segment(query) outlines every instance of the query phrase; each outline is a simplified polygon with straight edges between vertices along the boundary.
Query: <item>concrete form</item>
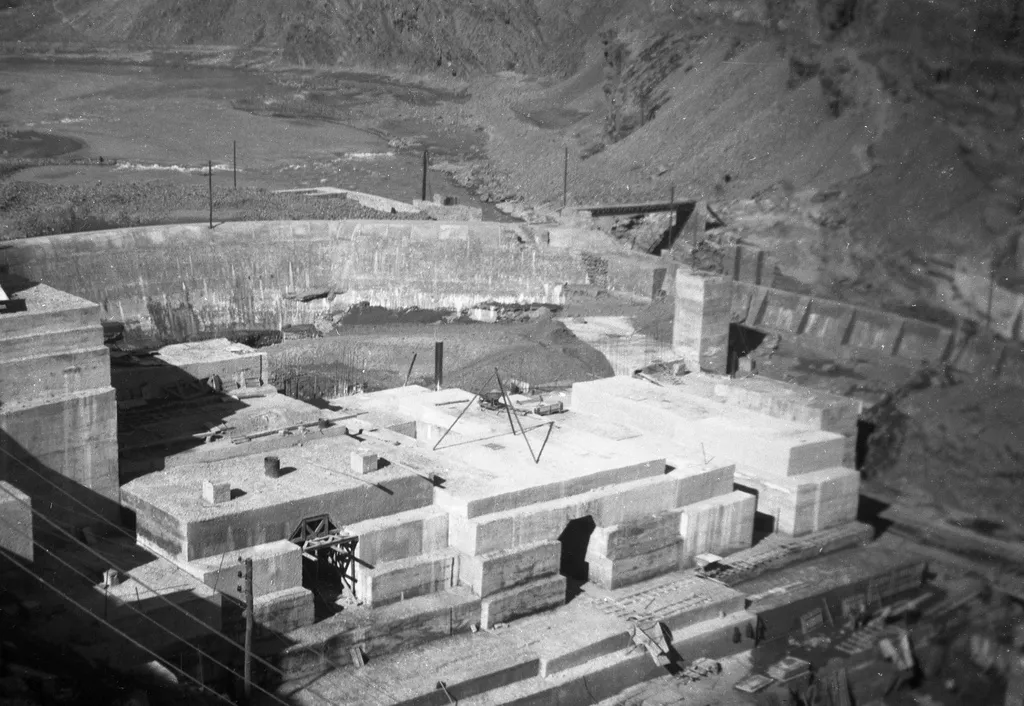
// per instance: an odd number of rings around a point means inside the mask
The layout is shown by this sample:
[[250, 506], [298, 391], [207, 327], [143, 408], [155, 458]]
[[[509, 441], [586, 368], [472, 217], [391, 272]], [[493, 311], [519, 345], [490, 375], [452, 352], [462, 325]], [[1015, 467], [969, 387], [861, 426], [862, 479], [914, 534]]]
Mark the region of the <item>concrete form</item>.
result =
[[[797, 535], [850, 521], [849, 494], [830, 492], [833, 486], [850, 489], [846, 476], [828, 471], [842, 460], [842, 436], [626, 377], [575, 385], [571, 410], [551, 421], [524, 418], [525, 435], [512, 431], [507, 414], [479, 409], [468, 392], [410, 387], [339, 399], [341, 423], [361, 432], [357, 437], [327, 427], [296, 442], [220, 440], [168, 463], [169, 471], [135, 479], [122, 488], [126, 506], [136, 511], [139, 542], [235, 600], [238, 586], [219, 586], [243, 555], [255, 560], [257, 602], [269, 601], [280, 609], [275, 625], [293, 627], [310, 624], [312, 598], [302, 585], [301, 552], [295, 538], [302, 519], [326, 515], [340, 531], [357, 538], [353, 576], [362, 611], [347, 609], [333, 619], [330, 653], [346, 662], [348, 647], [375, 655], [451, 633], [455, 624], [490, 628], [565, 603], [567, 565], [577, 562], [595, 589], [618, 590], [687, 568], [698, 553], [729, 555], [752, 545], [755, 506], [778, 517], [779, 529]], [[733, 592], [727, 604], [694, 602], [696, 584], [681, 584], [662, 593], [677, 596], [674, 629], [744, 607]], [[301, 671], [320, 663], [301, 645], [319, 643], [323, 622], [281, 659]], [[267, 477], [263, 458], [269, 453], [280, 459], [281, 477]], [[222, 501], [212, 504], [203, 498], [203, 487], [221, 487]], [[753, 442], [737, 444], [737, 427]], [[746, 481], [747, 492], [735, 489], [736, 478]], [[571, 534], [586, 525], [582, 542]]]
[[[110, 379], [109, 355], [103, 341], [98, 305], [38, 283], [10, 293], [12, 297], [24, 303], [24, 309], [0, 313], [0, 435], [0, 479], [10, 479], [49, 510], [52, 505], [76, 514], [81, 508], [70, 506], [64, 495], [54, 491], [54, 485], [67, 489], [77, 487], [76, 495], [93, 510], [112, 518], [117, 516], [119, 492], [116, 410]], [[95, 522], [95, 517], [82, 517], [83, 525]]]
[[722, 374], [726, 372], [732, 290], [731, 282], [723, 277], [677, 272], [675, 283], [675, 314], [673, 332], [673, 347], [690, 369]]
[[[621, 377], [574, 384], [572, 410], [585, 414], [601, 414], [603, 420], [644, 435], [646, 449], [660, 449], [654, 439], [688, 448], [699, 447], [702, 460], [712, 463], [735, 463], [735, 487], [756, 496], [756, 512], [772, 519], [775, 530], [793, 536], [819, 531], [856, 519], [860, 478], [857, 472], [841, 466], [849, 453], [849, 438], [819, 429], [821, 424], [848, 429], [854, 423], [851, 404], [818, 396], [795, 402], [793, 392], [785, 387], [776, 394], [783, 401], [775, 404], [772, 385], [753, 386], [749, 396], [705, 377], [697, 376], [693, 382], [674, 387], [659, 387], [637, 379]], [[713, 535], [711, 515], [706, 515], [704, 528], [690, 537], [693, 548], [685, 549], [684, 564], [695, 555], [710, 550], [697, 537]], [[779, 407], [790, 409], [789, 417], [810, 418], [809, 423], [779, 420], [767, 414], [751, 411], [751, 407], [772, 411]], [[747, 403], [740, 405], [727, 404], [735, 397]], [[724, 494], [720, 492], [712, 496], [693, 499], [695, 503]], [[742, 523], [727, 523], [726, 527], [743, 527]]]
[[159, 400], [183, 386], [200, 382], [228, 391], [244, 388], [257, 388], [269, 382], [269, 367], [266, 354], [245, 345], [221, 338], [171, 345], [161, 348], [152, 358], [142, 359], [138, 365], [116, 366], [112, 369], [112, 383], [117, 391], [118, 402], [122, 404], [147, 400]]
[[[220, 418], [237, 420], [237, 434], [182, 451], [165, 450], [160, 473], [139, 476], [121, 488], [124, 505], [135, 513], [138, 542], [161, 558], [142, 569], [148, 583], [169, 597], [191, 595], [197, 611], [210, 614], [211, 627], [238, 632], [242, 594], [236, 571], [244, 558], [254, 561], [255, 618], [262, 626], [287, 633], [294, 644], [275, 658], [288, 675], [308, 674], [350, 659], [354, 647], [374, 664], [385, 653], [406, 653], [381, 664], [381, 679], [393, 679], [406, 659], [420, 670], [428, 653], [446, 664], [430, 671], [465, 699], [504, 683], [527, 684], [532, 694], [572, 693], [591, 678], [612, 689], [616, 680], [636, 681], [655, 674], [649, 655], [624, 653], [636, 624], [669, 631], [679, 654], [726, 654], [743, 646], [732, 638], [756, 620], [741, 592], [686, 570], [698, 553], [740, 557], [752, 543], [755, 511], [774, 517], [777, 531], [795, 536], [844, 525], [856, 514], [857, 474], [841, 468], [845, 441], [837, 431], [849, 423], [847, 407], [816, 399], [783, 402], [775, 389], [750, 388], [742, 393], [713, 380], [690, 390], [670, 389], [623, 377], [575, 385], [570, 411], [551, 419], [523, 418], [524, 434], [503, 413], [480, 409], [466, 391], [410, 387], [342, 399], [330, 419], [287, 435], [253, 436], [249, 417], [278, 413], [281, 421], [315, 421], [322, 413], [259, 388], [269, 376], [264, 355], [221, 341], [164, 349], [155, 366], [173, 373], [166, 381], [121, 376], [121, 401], [147, 409], [167, 385], [219, 382], [222, 389], [242, 392]], [[350, 576], [358, 604], [314, 625], [314, 593], [303, 583], [312, 559], [325, 559], [308, 539], [338, 540], [354, 539]], [[688, 314], [694, 363], [714, 372], [724, 358], [715, 281], [700, 279]], [[410, 675], [383, 702], [433, 703], [444, 694]], [[511, 621], [510, 639], [464, 635], [439, 650], [407, 652], [411, 647], [478, 627], [492, 632]], [[568, 578], [589, 580], [585, 594], [551, 617], [527, 617], [566, 604]], [[141, 593], [130, 599], [131, 578], [105, 595], [159, 613]], [[556, 627], [567, 635], [555, 640], [541, 625]], [[137, 439], [142, 454], [160, 440]], [[676, 283], [683, 290], [695, 283], [684, 278]], [[268, 475], [267, 456], [278, 460]]]

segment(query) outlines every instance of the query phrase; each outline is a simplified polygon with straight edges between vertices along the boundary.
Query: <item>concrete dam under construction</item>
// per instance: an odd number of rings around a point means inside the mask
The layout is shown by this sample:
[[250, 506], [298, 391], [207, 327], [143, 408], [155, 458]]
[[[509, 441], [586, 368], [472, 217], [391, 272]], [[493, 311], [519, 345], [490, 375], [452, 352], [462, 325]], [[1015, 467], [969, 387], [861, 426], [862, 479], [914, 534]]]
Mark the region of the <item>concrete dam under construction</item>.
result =
[[[835, 679], [879, 641], [897, 645], [909, 635], [925, 649], [928, 633], [877, 618], [923, 605], [940, 612], [955, 595], [927, 580], [928, 553], [899, 548], [865, 521], [858, 460], [865, 433], [862, 415], [872, 401], [751, 374], [749, 336], [787, 336], [835, 356], [866, 350], [889, 366], [926, 360], [1014, 376], [1022, 369], [1010, 349], [986, 349], [940, 326], [777, 290], [770, 258], [747, 246], [725, 248], [716, 267], [701, 268], [668, 250], [659, 256], [627, 252], [578, 213], [567, 226], [422, 221], [284, 222], [150, 227], [46, 237], [6, 244], [0, 252], [6, 303], [1, 318], [3, 547], [25, 565], [51, 561], [46, 536], [75, 544], [103, 566], [102, 580], [75, 599], [119, 636], [95, 647], [103, 658], [126, 664], [169, 663], [200, 691], [220, 691], [244, 661], [247, 689], [259, 703], [590, 703], [671, 674], [698, 694], [720, 673], [729, 673], [737, 697]], [[274, 387], [269, 352], [227, 339], [236, 329], [290, 329], [363, 303], [391, 310], [414, 307], [471, 312], [469, 330], [500, 331], [502, 307], [521, 308], [534, 327], [550, 317], [607, 355], [617, 373], [545, 387], [491, 366], [472, 390], [445, 384], [444, 342], [456, 357], [464, 342], [454, 328], [432, 323], [434, 375], [395, 388], [351, 391], [310, 404]], [[671, 307], [668, 337], [628, 331], [647, 344], [627, 346], [615, 332], [624, 318], [602, 313], [565, 315], [582, 300], [608, 307], [610, 300]], [[176, 341], [153, 351], [130, 344], [131, 339]], [[110, 335], [110, 321], [123, 325], [123, 341]], [[320, 330], [318, 342], [346, 334]]]

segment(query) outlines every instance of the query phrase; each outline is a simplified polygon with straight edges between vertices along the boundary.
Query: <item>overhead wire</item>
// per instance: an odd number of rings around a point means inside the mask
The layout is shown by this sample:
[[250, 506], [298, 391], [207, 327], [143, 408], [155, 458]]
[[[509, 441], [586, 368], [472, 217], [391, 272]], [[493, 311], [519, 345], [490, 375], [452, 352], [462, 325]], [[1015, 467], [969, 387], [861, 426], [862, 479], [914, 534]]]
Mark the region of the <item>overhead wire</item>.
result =
[[95, 615], [94, 613], [47, 580], [20, 562], [12, 561], [15, 566], [55, 592], [70, 604], [75, 606], [94, 619], [102, 623], [141, 650], [154, 657], [170, 669], [179, 673], [197, 685], [202, 689], [211, 693], [218, 698], [233, 706], [236, 704], [227, 697], [206, 685], [179, 667], [176, 667], [168, 660], [125, 633], [107, 620]]
[[[105, 524], [135, 542], [135, 537], [129, 532], [89, 506], [67, 490], [47, 478], [40, 472], [1, 447], [0, 452], [4, 454], [41, 479], [59, 492], [83, 507]], [[153, 588], [134, 576], [134, 581], [157, 597], [160, 601], [223, 640], [238, 650], [244, 650], [244, 647], [224, 633], [166, 598]], [[111, 564], [110, 560], [97, 552], [79, 539], [6, 488], [0, 486], [5, 492], [59, 532], [101, 560]], [[283, 670], [258, 655], [252, 654], [253, 660], [283, 678], [286, 676]], [[382, 685], [371, 682], [365, 677], [356, 673], [356, 679], [362, 679], [367, 686], [389, 695], [389, 690]], [[274, 637], [287, 641], [285, 634], [261, 624], [260, 629]], [[324, 662], [339, 671], [345, 667], [321, 654]], [[308, 687], [307, 691], [328, 704], [334, 703], [330, 699]], [[124, 574], [128, 572], [116, 566], [111, 566]]]
[[[84, 572], [58, 556], [54, 551], [46, 547], [19, 528], [17, 525], [0, 515], [0, 521], [54, 558], [58, 562], [79, 576], [88, 580], [92, 579]], [[146, 613], [130, 603], [125, 602], [127, 607], [172, 637], [182, 642], [189, 642], [185, 637], [158, 622]], [[226, 670], [234, 676], [241, 677], [233, 668], [218, 660], [207, 652], [196, 647], [192, 646], [196, 653], [207, 658], [214, 664]], [[252, 685], [275, 701], [285, 706], [291, 706], [285, 701], [256, 683]], [[91, 615], [99, 619], [95, 613], [89, 611]], [[104, 617], [103, 621], [112, 624], [108, 620]]]

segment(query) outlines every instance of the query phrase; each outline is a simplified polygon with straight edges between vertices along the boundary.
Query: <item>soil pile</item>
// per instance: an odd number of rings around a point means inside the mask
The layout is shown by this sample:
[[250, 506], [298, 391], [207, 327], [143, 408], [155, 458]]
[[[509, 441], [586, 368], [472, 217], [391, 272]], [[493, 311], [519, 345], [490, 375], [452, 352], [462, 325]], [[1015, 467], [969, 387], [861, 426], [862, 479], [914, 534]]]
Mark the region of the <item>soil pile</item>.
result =
[[548, 319], [529, 323], [490, 324], [418, 324], [342, 325], [337, 334], [313, 339], [291, 340], [266, 348], [279, 390], [297, 387], [300, 393], [310, 396], [316, 391], [329, 396], [335, 390], [358, 388], [373, 390], [404, 385], [408, 374], [410, 383], [431, 386], [433, 382], [435, 340], [444, 341], [444, 383], [446, 387], [458, 387], [474, 392], [487, 383], [497, 367], [503, 378], [525, 382], [535, 386], [550, 386], [611, 376], [613, 372], [609, 363], [600, 353], [578, 339], [560, 322]]

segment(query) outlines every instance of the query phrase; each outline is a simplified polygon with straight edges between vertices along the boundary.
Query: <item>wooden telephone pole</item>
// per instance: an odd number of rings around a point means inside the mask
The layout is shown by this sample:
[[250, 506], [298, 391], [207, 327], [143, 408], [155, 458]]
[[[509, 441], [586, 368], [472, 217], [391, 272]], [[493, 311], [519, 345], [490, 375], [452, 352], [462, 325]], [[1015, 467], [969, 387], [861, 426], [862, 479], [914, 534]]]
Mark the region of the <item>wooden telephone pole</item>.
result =
[[208, 160], [208, 183], [209, 205], [209, 227], [213, 229], [213, 196], [212, 189], [213, 185], [212, 180], [212, 160]]
[[237, 588], [244, 593], [245, 601], [245, 609], [244, 668], [244, 695], [246, 703], [250, 703], [252, 683], [252, 645], [254, 622], [253, 568], [253, 562], [251, 558], [239, 559], [243, 564], [243, 570], [237, 573], [243, 580], [243, 584]]

